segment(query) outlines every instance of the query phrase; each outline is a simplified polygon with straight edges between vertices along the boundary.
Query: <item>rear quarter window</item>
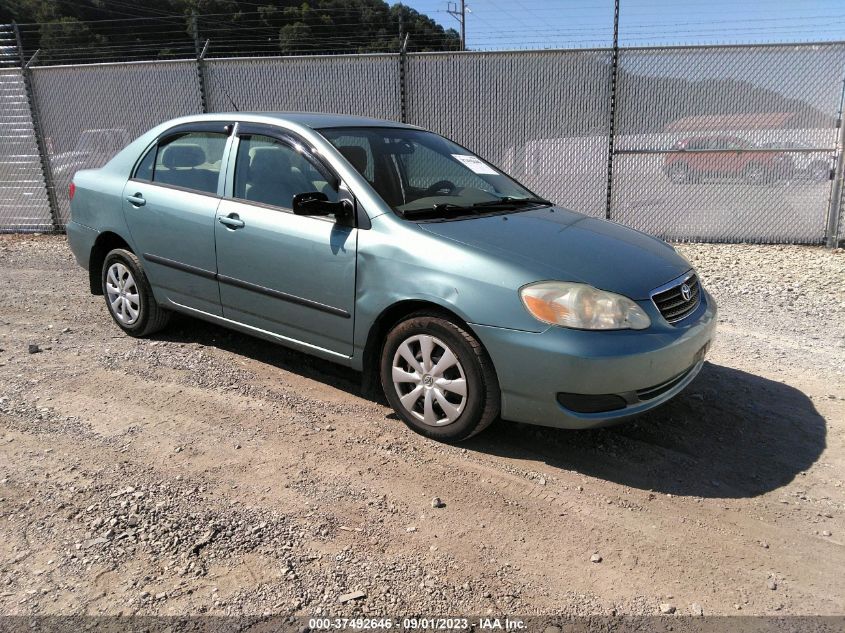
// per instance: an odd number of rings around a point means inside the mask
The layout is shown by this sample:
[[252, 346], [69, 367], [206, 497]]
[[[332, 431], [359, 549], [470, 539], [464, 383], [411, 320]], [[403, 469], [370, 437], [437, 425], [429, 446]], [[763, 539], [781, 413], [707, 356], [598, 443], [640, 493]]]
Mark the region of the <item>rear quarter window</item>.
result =
[[156, 155], [157, 146], [152, 146], [147, 152], [138, 164], [133, 177], [137, 179], [152, 181], [153, 179], [153, 173]]

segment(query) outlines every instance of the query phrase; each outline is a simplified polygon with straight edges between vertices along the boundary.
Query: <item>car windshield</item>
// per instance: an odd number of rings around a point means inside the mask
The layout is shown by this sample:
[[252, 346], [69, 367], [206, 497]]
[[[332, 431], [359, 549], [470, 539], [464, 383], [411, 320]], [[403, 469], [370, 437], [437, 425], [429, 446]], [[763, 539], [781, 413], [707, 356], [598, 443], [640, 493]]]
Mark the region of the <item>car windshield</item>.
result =
[[346, 127], [319, 130], [363, 176], [395, 211], [407, 219], [437, 219], [519, 209], [550, 203], [540, 198], [491, 165], [460, 146], [434, 133], [415, 129], [382, 127]]

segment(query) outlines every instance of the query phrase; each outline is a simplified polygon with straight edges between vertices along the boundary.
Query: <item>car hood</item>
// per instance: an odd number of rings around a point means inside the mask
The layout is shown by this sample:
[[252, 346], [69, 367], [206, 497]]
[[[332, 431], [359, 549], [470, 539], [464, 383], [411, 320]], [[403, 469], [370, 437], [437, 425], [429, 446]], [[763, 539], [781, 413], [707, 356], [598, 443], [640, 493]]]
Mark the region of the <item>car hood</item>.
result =
[[609, 221], [558, 208], [543, 208], [528, 211], [439, 222], [419, 223], [423, 230], [509, 260], [528, 269], [537, 281], [551, 279], [587, 283], [597, 288], [621, 294], [637, 300], [647, 300], [653, 289], [683, 274], [690, 269], [689, 263], [665, 242], [640, 232]]

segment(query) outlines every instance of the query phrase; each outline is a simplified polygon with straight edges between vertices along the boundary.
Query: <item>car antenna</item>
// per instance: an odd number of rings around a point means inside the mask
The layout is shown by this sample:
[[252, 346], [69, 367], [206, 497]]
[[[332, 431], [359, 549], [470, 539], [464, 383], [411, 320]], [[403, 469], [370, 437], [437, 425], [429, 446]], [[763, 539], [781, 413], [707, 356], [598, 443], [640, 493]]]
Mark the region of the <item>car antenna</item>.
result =
[[[215, 81], [215, 87], [219, 87], [221, 91], [226, 97], [236, 112], [240, 112], [240, 109], [234, 100], [222, 84]], [[203, 63], [210, 44], [210, 39], [207, 39], [204, 44], [203, 48], [198, 57], [198, 61], [201, 65]]]
[[240, 112], [239, 108], [233, 99], [227, 91], [221, 85], [221, 89], [227, 98], [234, 109], [235, 112]]

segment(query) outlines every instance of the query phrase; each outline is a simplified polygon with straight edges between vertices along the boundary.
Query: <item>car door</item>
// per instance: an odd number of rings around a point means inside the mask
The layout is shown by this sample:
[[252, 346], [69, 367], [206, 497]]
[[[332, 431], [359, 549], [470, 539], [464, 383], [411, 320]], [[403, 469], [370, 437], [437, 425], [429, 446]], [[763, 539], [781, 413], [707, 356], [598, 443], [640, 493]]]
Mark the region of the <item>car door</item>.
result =
[[320, 191], [333, 201], [350, 196], [331, 170], [308, 150], [306, 142], [273, 128], [240, 124], [232, 150], [227, 171], [226, 195], [218, 208], [215, 226], [218, 276], [224, 317], [333, 354], [352, 356], [357, 244], [357, 229], [332, 217], [300, 216], [292, 212], [292, 199], [295, 194]]
[[709, 139], [697, 137], [689, 140], [687, 144], [687, 150], [690, 150], [687, 160], [691, 167], [693, 172], [697, 175], [705, 175], [711, 171], [713, 166], [712, 154], [700, 151], [709, 149]]
[[744, 172], [749, 158], [754, 159], [753, 154], [739, 151], [747, 148], [747, 144], [741, 139], [734, 137], [725, 137], [720, 140], [719, 149], [727, 150], [724, 154], [720, 154], [721, 172], [730, 177], [741, 176]]
[[222, 163], [231, 128], [222, 123], [179, 126], [164, 134], [148, 151], [138, 164], [124, 191], [124, 206], [127, 225], [157, 298], [218, 316], [222, 315], [216, 271], [215, 240], [215, 216], [222, 191]]

